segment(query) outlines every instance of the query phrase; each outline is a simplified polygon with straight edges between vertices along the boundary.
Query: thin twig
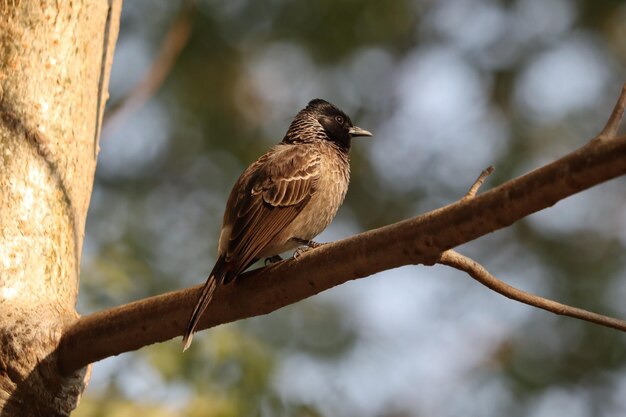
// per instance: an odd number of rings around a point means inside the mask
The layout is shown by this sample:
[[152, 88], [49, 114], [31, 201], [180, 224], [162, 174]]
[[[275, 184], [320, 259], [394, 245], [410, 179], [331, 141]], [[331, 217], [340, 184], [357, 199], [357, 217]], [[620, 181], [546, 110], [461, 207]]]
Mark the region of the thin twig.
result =
[[448, 250], [442, 254], [439, 263], [449, 266], [467, 273], [473, 278], [490, 289], [510, 299], [518, 301], [557, 314], [571, 317], [623, 331], [626, 331], [626, 321], [592, 312], [564, 304], [539, 296], [523, 291], [501, 281], [489, 273], [484, 267], [473, 260], [452, 250]]
[[464, 196], [462, 200], [470, 199], [475, 197], [479, 189], [483, 184], [489, 175], [493, 173], [495, 169], [493, 166], [490, 166], [483, 170], [479, 176], [472, 185], [465, 196]]
[[180, 12], [171, 25], [161, 44], [159, 52], [149, 69], [138, 84], [124, 97], [108, 108], [104, 116], [104, 129], [109, 133], [134, 111], [141, 107], [153, 96], [163, 83], [176, 62], [178, 57], [186, 45], [190, 37], [193, 19], [195, 15], [195, 1], [188, 0], [183, 2]]
[[617, 136], [617, 133], [623, 117], [626, 106], [626, 83], [622, 88], [621, 93], [607, 122], [601, 133], [596, 137], [599, 139], [611, 139]]

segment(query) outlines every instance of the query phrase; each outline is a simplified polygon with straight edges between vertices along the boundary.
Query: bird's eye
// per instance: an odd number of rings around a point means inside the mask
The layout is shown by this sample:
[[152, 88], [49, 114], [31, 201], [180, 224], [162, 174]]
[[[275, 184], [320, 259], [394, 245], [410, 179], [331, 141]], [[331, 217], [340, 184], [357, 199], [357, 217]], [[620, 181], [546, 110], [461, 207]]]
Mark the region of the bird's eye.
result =
[[339, 116], [335, 116], [337, 117], [335, 118], [338, 124], [343, 125], [344, 121], [343, 117]]

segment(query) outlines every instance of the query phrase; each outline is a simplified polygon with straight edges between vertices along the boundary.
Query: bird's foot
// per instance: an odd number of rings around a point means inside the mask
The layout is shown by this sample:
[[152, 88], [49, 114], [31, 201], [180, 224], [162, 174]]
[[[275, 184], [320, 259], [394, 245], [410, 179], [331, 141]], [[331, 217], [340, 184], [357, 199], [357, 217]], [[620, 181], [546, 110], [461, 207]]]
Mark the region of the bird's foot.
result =
[[264, 263], [265, 267], [266, 266], [279, 262], [283, 260], [281, 256], [279, 255], [275, 255], [270, 257], [265, 258]]
[[308, 240], [297, 238], [290, 239], [304, 246], [295, 250], [294, 255], [293, 253], [293, 258], [296, 259], [301, 255], [311, 249], [324, 245], [324, 243], [320, 243], [310, 240]]

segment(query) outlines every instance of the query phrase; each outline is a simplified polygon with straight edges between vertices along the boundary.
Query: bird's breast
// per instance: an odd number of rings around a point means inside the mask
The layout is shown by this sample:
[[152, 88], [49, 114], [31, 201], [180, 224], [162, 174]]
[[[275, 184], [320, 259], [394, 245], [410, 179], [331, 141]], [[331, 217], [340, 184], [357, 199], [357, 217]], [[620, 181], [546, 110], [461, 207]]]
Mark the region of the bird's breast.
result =
[[344, 199], [348, 188], [349, 178], [349, 170], [334, 161], [328, 161], [325, 168], [320, 177], [318, 184], [317, 190], [312, 196], [307, 206], [294, 221], [294, 232], [298, 232], [302, 235], [297, 237], [308, 240], [312, 239], [320, 233], [331, 223]]

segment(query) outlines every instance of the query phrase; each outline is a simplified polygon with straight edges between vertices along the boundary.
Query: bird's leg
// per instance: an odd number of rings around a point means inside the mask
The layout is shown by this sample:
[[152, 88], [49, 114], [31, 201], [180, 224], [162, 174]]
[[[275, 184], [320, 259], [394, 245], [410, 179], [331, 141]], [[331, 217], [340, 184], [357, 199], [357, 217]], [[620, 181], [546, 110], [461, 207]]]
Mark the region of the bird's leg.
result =
[[320, 243], [310, 240], [303, 239], [295, 237], [294, 236], [291, 240], [303, 246], [297, 249], [296, 250], [293, 255], [294, 259], [296, 259], [305, 252], [311, 249], [324, 245], [324, 243]]
[[275, 255], [270, 257], [265, 258], [264, 265], [265, 263], [265, 266], [271, 265], [271, 264], [279, 262], [283, 260], [281, 256], [279, 255]]

